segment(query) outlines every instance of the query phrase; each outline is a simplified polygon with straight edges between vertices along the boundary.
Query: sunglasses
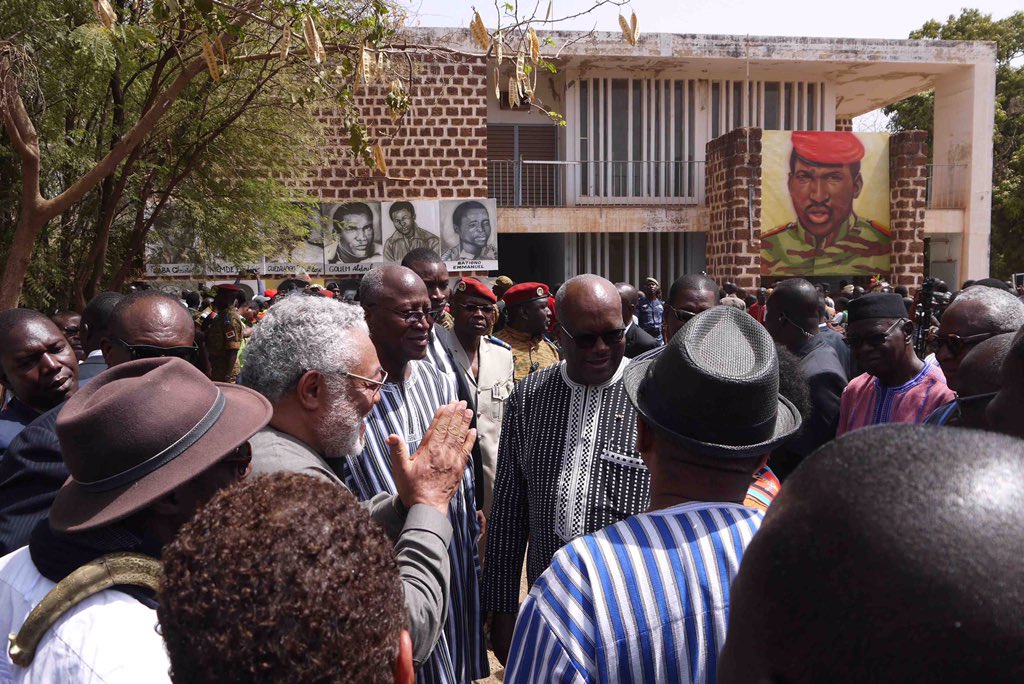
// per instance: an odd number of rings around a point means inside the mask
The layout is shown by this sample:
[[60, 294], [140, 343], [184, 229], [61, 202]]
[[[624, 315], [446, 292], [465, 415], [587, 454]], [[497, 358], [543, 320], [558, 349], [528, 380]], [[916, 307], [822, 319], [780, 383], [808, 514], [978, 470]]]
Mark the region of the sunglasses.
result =
[[610, 347], [618, 343], [623, 339], [625, 332], [625, 328], [621, 328], [601, 333], [594, 333], [574, 335], [565, 328], [564, 326], [560, 325], [561, 330], [571, 339], [576, 346], [582, 349], [594, 348], [599, 338], [603, 341], [605, 345]]
[[954, 334], [940, 335], [933, 333], [928, 336], [927, 341], [933, 350], [938, 351], [945, 347], [955, 356], [960, 356], [968, 346], [972, 346], [998, 334], [993, 332], [981, 333], [965, 337]]
[[664, 306], [671, 311], [678, 322], [686, 323], [697, 315], [697, 313], [681, 309], [677, 309], [667, 304]]
[[866, 344], [871, 347], [876, 348], [880, 347], [885, 344], [888, 338], [897, 327], [907, 322], [906, 319], [899, 319], [892, 324], [884, 333], [880, 333], [864, 336], [847, 336], [844, 340], [845, 344], [851, 349], [856, 349]]
[[469, 314], [478, 313], [486, 315], [494, 312], [494, 308], [493, 305], [487, 304], [474, 304], [461, 302], [456, 305]]
[[111, 338], [126, 350], [132, 360], [172, 357], [182, 359], [194, 364], [198, 362], [198, 346], [194, 344], [190, 346], [168, 347], [160, 347], [142, 344], [132, 345], [119, 338]]

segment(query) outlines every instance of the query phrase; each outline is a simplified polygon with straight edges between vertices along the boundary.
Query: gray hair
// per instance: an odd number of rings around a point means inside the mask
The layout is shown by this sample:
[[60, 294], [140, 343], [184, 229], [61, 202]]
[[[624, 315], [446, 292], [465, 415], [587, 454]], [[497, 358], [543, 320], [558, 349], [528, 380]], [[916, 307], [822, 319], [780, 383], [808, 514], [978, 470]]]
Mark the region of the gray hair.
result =
[[350, 331], [358, 330], [368, 334], [362, 308], [329, 298], [300, 296], [288, 298], [273, 305], [255, 329], [246, 348], [244, 369], [240, 383], [259, 392], [272, 402], [276, 401], [295, 386], [303, 371], [316, 370], [326, 373], [348, 372], [355, 364], [355, 353], [350, 343]]
[[1000, 289], [979, 285], [975, 285], [959, 293], [949, 308], [953, 308], [962, 302], [978, 302], [984, 309], [984, 314], [978, 323], [992, 332], [997, 332], [1001, 333], [1014, 332], [1024, 326], [1024, 305], [1015, 294]]

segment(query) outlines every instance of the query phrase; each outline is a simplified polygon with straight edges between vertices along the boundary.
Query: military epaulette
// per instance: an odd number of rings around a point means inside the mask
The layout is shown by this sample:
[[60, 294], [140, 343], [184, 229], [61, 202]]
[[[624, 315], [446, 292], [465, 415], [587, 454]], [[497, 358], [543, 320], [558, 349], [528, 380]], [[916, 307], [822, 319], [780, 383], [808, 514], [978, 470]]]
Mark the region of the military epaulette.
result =
[[767, 232], [762, 232], [761, 239], [774, 236], [775, 235], [790, 229], [796, 227], [796, 222], [793, 222], [777, 227], [774, 229]]
[[511, 345], [500, 339], [496, 337], [492, 336], [488, 336], [484, 339], [486, 339], [493, 344], [506, 349], [510, 350], [512, 349]]
[[892, 238], [892, 231], [888, 227], [873, 220], [868, 220], [869, 225], [876, 230], [880, 232], [887, 237]]

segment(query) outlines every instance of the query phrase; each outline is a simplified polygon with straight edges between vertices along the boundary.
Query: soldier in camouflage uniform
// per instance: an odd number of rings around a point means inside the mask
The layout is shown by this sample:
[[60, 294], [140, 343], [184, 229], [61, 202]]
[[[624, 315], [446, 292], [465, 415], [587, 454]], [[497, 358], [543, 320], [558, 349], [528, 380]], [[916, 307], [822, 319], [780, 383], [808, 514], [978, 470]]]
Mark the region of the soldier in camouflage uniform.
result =
[[215, 315], [209, 316], [206, 321], [205, 342], [210, 365], [210, 376], [213, 381], [232, 383], [236, 381], [240, 368], [238, 353], [242, 345], [245, 325], [236, 306], [236, 300], [241, 291], [236, 285], [220, 285], [214, 303]]
[[867, 275], [890, 271], [891, 232], [885, 224], [855, 215], [852, 204], [864, 187], [859, 165], [864, 155], [864, 146], [852, 132], [793, 131], [788, 186], [797, 220], [761, 233], [761, 274], [766, 276]]
[[561, 360], [557, 347], [544, 337], [550, 315], [547, 302], [550, 295], [548, 287], [541, 283], [529, 282], [516, 285], [508, 289], [503, 296], [508, 317], [508, 322], [501, 334], [501, 339], [511, 346], [514, 362], [514, 380], [518, 382], [532, 372], [556, 364]]

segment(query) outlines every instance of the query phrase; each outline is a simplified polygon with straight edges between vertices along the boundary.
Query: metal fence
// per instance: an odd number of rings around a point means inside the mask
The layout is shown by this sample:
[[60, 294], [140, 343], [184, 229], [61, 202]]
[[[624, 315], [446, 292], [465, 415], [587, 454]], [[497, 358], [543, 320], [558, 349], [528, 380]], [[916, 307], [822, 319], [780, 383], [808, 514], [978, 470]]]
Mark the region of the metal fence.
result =
[[927, 189], [927, 209], [962, 209], [966, 207], [967, 164], [949, 165], [939, 165], [933, 164], [928, 166]]
[[488, 162], [488, 178], [489, 196], [496, 199], [499, 207], [558, 207], [580, 205], [626, 206], [641, 204], [698, 204], [703, 202], [705, 161], [568, 161], [493, 160]]

